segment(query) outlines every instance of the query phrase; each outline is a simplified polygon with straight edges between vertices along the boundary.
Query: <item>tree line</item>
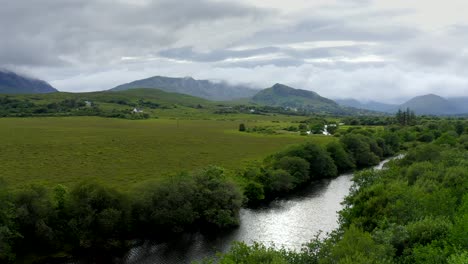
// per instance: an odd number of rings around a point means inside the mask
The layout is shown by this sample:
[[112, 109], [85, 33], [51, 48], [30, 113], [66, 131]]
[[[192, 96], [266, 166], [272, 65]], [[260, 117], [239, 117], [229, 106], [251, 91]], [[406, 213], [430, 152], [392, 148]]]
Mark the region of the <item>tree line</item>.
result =
[[33, 256], [35, 260], [60, 252], [70, 255], [79, 253], [102, 252], [122, 252], [127, 248], [129, 239], [142, 238], [160, 238], [172, 233], [197, 229], [201, 227], [209, 229], [229, 228], [238, 224], [238, 213], [243, 201], [242, 193], [238, 186], [227, 179], [223, 169], [214, 166], [189, 174], [182, 174], [165, 182], [146, 182], [129, 193], [123, 193], [104, 185], [93, 182], [83, 182], [70, 189], [60, 184], [51, 190], [41, 185], [34, 185], [18, 190], [10, 190], [0, 183], [0, 262], [5, 263], [14, 262], [18, 257]]
[[[8, 188], [5, 183], [0, 183], [0, 263], [14, 262], [16, 257], [29, 255], [42, 256], [62, 252], [68, 255], [92, 251], [112, 252], [126, 247], [129, 240], [136, 238], [155, 237], [160, 238], [173, 233], [200, 229], [222, 229], [236, 226], [239, 220], [238, 213], [242, 206], [254, 206], [286, 194], [316, 180], [334, 177], [341, 173], [378, 164], [385, 157], [392, 156], [402, 150], [411, 150], [401, 164], [401, 169], [390, 170], [412, 187], [415, 195], [424, 188], [439, 195], [437, 199], [422, 195], [421, 199], [428, 199], [427, 204], [436, 204], [444, 199], [462, 201], [461, 197], [437, 192], [441, 188], [457, 188], [466, 183], [466, 178], [451, 174], [453, 184], [437, 176], [445, 173], [445, 167], [461, 160], [457, 155], [464, 153], [465, 165], [453, 170], [466, 170], [466, 152], [468, 148], [468, 134], [466, 121], [441, 120], [413, 126], [388, 126], [383, 129], [353, 128], [341, 132], [337, 140], [325, 146], [309, 143], [296, 146], [270, 156], [264, 160], [237, 171], [238, 181], [233, 182], [224, 169], [213, 166], [190, 173], [184, 173], [162, 182], [145, 182], [134, 189], [124, 193], [105, 185], [93, 182], [85, 182], [72, 186], [59, 185], [52, 189], [39, 185], [34, 185], [19, 189]], [[385, 203], [380, 207], [373, 203], [367, 204], [374, 194], [376, 203], [380, 203], [380, 193], [389, 189], [385, 181], [367, 193], [362, 194], [381, 174], [373, 172], [359, 175], [375, 175], [364, 178], [357, 176], [357, 191], [351, 197], [362, 195], [362, 199], [347, 198], [348, 209], [342, 213], [342, 229], [337, 234], [345, 232], [361, 232], [367, 241], [376, 229], [385, 227], [378, 223], [380, 210], [388, 210], [388, 202], [401, 196], [405, 192], [398, 192], [382, 198]], [[392, 208], [394, 219], [402, 219], [419, 207]], [[337, 245], [343, 236], [336, 235], [333, 243]], [[422, 172], [433, 180], [423, 182]], [[439, 165], [426, 163], [440, 161]], [[400, 186], [396, 191], [407, 190]], [[455, 207], [448, 203], [444, 208]], [[466, 189], [456, 189], [462, 194]], [[460, 152], [449, 152], [455, 148]], [[251, 250], [240, 245], [240, 249]]]
[[[468, 257], [468, 132], [465, 124], [443, 120], [437, 123], [432, 122], [418, 127], [405, 128], [397, 134], [409, 140], [400, 146], [409, 147], [405, 157], [389, 162], [384, 170], [366, 170], [355, 174], [350, 195], [346, 197], [344, 203], [345, 207], [339, 214], [340, 227], [325, 238], [314, 237], [298, 252], [281, 249], [277, 249], [256, 243], [250, 246], [243, 243], [235, 243], [228, 253], [222, 254], [217, 258], [204, 261], [204, 263], [268, 263], [327, 264], [336, 263], [343, 264], [354, 263], [358, 264], [381, 263], [423, 263], [458, 264], [467, 263]], [[421, 134], [432, 132], [436, 136], [429, 142], [419, 141]], [[417, 132], [414, 136], [410, 136], [412, 132]]]
[[[6, 96], [0, 97], [0, 117], [20, 117], [43, 116], [97, 116], [111, 118], [134, 119], [146, 119], [150, 117], [148, 113], [133, 113], [131, 108], [123, 110], [119, 109], [105, 109], [94, 103], [81, 99], [65, 99], [60, 101], [43, 104], [38, 104], [26, 99], [19, 99]], [[138, 100], [138, 104], [134, 103], [132, 104], [122, 100], [118, 101], [114, 101], [110, 100], [111, 103], [115, 103], [129, 105], [133, 107], [138, 105], [153, 109], [160, 106], [154, 103], [142, 100]]]

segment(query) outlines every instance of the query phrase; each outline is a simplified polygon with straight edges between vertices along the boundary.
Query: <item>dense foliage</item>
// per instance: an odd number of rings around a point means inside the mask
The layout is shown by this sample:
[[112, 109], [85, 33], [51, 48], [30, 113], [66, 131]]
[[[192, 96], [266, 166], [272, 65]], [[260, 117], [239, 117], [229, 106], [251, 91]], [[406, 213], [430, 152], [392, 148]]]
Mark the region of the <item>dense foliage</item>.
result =
[[249, 205], [256, 205], [264, 201], [268, 201], [276, 197], [283, 195], [312, 181], [334, 177], [341, 173], [350, 171], [356, 168], [363, 168], [379, 164], [381, 160], [398, 152], [405, 141], [404, 135], [406, 130], [402, 128], [392, 132], [391, 128], [384, 130], [366, 129], [358, 128], [345, 131], [340, 133], [340, 141], [331, 142], [324, 147], [313, 143], [305, 143], [268, 157], [263, 163], [251, 165], [242, 171], [240, 176], [245, 180], [245, 194]]
[[237, 186], [227, 180], [222, 169], [215, 167], [210, 167], [204, 170], [195, 172], [189, 175], [182, 175], [164, 183], [146, 183], [140, 188], [124, 194], [100, 184], [87, 182], [79, 184], [70, 189], [60, 185], [52, 190], [36, 185], [17, 191], [2, 189], [0, 193], [0, 259], [2, 263], [12, 261], [17, 257], [32, 254], [39, 256], [46, 256], [54, 252], [101, 251], [107, 252], [124, 248], [126, 239], [141, 237], [160, 237], [172, 232], [179, 232], [202, 226], [212, 229], [232, 227], [238, 224], [238, 212], [242, 204], [242, 195]]
[[220, 258], [222, 263], [426, 263], [429, 259], [435, 263], [458, 263], [466, 257], [467, 242], [468, 202], [467, 191], [468, 125], [462, 120], [423, 120], [412, 126], [393, 125], [382, 128], [352, 127], [339, 133], [340, 139], [325, 146], [309, 143], [287, 149], [240, 171], [240, 186], [229, 181], [224, 170], [218, 167], [211, 167], [189, 174], [181, 174], [164, 182], [143, 182], [139, 188], [123, 193], [95, 182], [84, 182], [68, 188], [60, 184], [51, 190], [39, 185], [33, 185], [23, 189], [8, 189], [4, 184], [0, 184], [0, 262], [13, 262], [15, 258], [31, 255], [47, 256], [57, 252], [72, 254], [78, 251], [109, 251], [121, 249], [130, 238], [161, 237], [168, 234], [202, 228], [212, 229], [229, 228], [238, 224], [238, 212], [243, 203], [254, 205], [285, 194], [311, 181], [334, 177], [340, 173], [377, 164], [386, 157], [395, 155], [402, 150], [409, 151], [403, 160], [392, 162], [389, 168], [381, 172], [369, 171], [357, 174], [351, 194], [346, 200], [346, 208], [341, 213], [341, 227], [326, 240], [315, 240], [298, 253], [285, 250], [278, 251], [257, 244], [251, 247], [237, 243], [230, 252]]
[[[399, 142], [403, 148], [409, 148], [407, 154], [402, 158], [391, 161], [383, 171], [367, 170], [356, 174], [350, 195], [345, 199], [345, 207], [340, 213], [340, 227], [325, 239], [315, 238], [299, 252], [292, 252], [284, 249], [280, 250], [257, 244], [250, 246], [241, 243], [235, 244], [229, 252], [219, 257], [219, 263], [363, 263], [446, 263], [451, 264], [468, 263], [468, 155], [466, 123], [443, 120], [435, 123], [431, 122], [424, 125], [405, 128], [389, 128], [393, 134], [383, 135], [387, 143], [399, 141], [391, 138], [395, 135], [408, 142]], [[420, 140], [421, 136], [430, 132], [433, 137], [430, 144]], [[353, 132], [352, 135], [357, 141], [364, 141]], [[377, 157], [376, 151], [370, 151]]]
[[[133, 112], [132, 108], [122, 109], [108, 109], [100, 107], [98, 104], [82, 99], [66, 99], [43, 104], [39, 104], [28, 99], [19, 99], [8, 96], [0, 97], [0, 117], [18, 117], [41, 116], [95, 116], [130, 119], [146, 119], [150, 117], [147, 113], [137, 112]], [[137, 107], [143, 106], [153, 108], [159, 105], [141, 100], [138, 104], [134, 103], [127, 103], [124, 101], [119, 101], [111, 102], [122, 105], [126, 105], [129, 107]]]

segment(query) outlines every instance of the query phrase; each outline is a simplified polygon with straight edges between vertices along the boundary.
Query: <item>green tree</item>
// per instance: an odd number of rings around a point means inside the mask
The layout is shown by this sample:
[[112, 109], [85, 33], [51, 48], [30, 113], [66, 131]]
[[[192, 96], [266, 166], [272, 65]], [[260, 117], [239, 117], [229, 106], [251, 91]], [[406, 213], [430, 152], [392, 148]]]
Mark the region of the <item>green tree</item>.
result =
[[11, 193], [6, 189], [5, 184], [1, 178], [0, 180], [0, 262], [5, 263], [13, 262], [16, 256], [15, 252], [14, 243], [21, 236], [18, 232], [15, 227], [15, 213], [14, 209], [15, 207], [12, 201]]
[[356, 163], [357, 167], [366, 167], [378, 164], [380, 160], [378, 156], [372, 151], [369, 138], [363, 135], [357, 134], [347, 134], [341, 138], [341, 142], [345, 147], [347, 151], [351, 153]]
[[17, 193], [15, 197], [16, 217], [15, 221], [18, 226], [18, 229], [24, 238], [22, 244], [22, 248], [26, 250], [34, 250], [43, 251], [57, 246], [55, 243], [59, 242], [59, 239], [52, 223], [53, 223], [57, 216], [52, 204], [52, 201], [46, 188], [39, 185], [32, 185], [27, 188]]
[[333, 160], [330, 155], [325, 149], [318, 145], [313, 143], [306, 143], [306, 144], [293, 148], [285, 152], [281, 153], [276, 156], [279, 158], [285, 156], [293, 156], [302, 158], [310, 164], [310, 168], [309, 172], [312, 180], [313, 179], [328, 178], [336, 176], [338, 172], [338, 170]]
[[167, 183], [154, 182], [145, 183], [143, 187], [137, 189], [137, 198], [132, 208], [133, 224], [138, 233], [145, 234], [155, 234], [168, 231], [176, 232], [180, 232], [190, 226], [200, 217], [196, 210], [194, 202], [196, 189], [195, 182], [186, 176], [181, 175]]
[[351, 170], [355, 168], [355, 166], [354, 162], [351, 157], [345, 150], [342, 144], [338, 142], [332, 142], [327, 145], [327, 150], [330, 154], [330, 155], [337, 167], [339, 172], [345, 172]]
[[106, 250], [121, 246], [121, 244], [115, 242], [124, 236], [127, 225], [127, 214], [129, 211], [122, 195], [114, 190], [96, 183], [88, 182], [82, 182], [70, 191], [69, 212], [71, 218], [68, 223], [70, 230], [70, 234], [76, 247], [85, 249], [96, 248]]
[[238, 214], [243, 201], [243, 197], [237, 185], [227, 180], [222, 168], [214, 166], [211, 166], [206, 169], [195, 173], [193, 176], [196, 188], [194, 203], [201, 220], [205, 223], [220, 228], [234, 226], [238, 225]]
[[239, 126], [239, 131], [242, 132], [246, 131], [246, 128], [244, 123], [241, 123]]
[[265, 194], [263, 185], [257, 182], [251, 181], [249, 181], [245, 187], [244, 190], [244, 195], [247, 199], [247, 203], [250, 205], [254, 205], [265, 199]]
[[364, 232], [353, 225], [351, 225], [349, 229], [345, 230], [344, 236], [331, 248], [329, 256], [320, 260], [319, 263], [324, 264], [332, 263], [353, 264], [369, 264], [392, 263], [392, 249], [387, 245], [383, 245], [377, 244], [369, 233]]
[[305, 160], [303, 158], [286, 156], [280, 159], [275, 163], [274, 167], [277, 169], [281, 169], [286, 171], [292, 176], [296, 179], [296, 183], [300, 184], [306, 182], [310, 179], [309, 170], [309, 163]]

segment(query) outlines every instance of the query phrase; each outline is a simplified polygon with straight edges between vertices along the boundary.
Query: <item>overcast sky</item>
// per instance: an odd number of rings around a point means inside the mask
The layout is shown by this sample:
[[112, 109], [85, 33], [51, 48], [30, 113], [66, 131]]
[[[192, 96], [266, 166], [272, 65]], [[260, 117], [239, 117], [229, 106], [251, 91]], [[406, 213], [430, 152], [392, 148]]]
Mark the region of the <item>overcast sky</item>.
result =
[[468, 95], [468, 0], [237, 0], [95, 0], [91, 1], [79, 0], [0, 0], [0, 67], [23, 73], [46, 80], [61, 91], [91, 91], [108, 89], [120, 84], [156, 75], [176, 77], [192, 76], [197, 79], [225, 80], [234, 83], [241, 83], [260, 88], [266, 88], [278, 82], [302, 89], [312, 90], [331, 98], [355, 98], [394, 102], [416, 95], [435, 93], [446, 97]]

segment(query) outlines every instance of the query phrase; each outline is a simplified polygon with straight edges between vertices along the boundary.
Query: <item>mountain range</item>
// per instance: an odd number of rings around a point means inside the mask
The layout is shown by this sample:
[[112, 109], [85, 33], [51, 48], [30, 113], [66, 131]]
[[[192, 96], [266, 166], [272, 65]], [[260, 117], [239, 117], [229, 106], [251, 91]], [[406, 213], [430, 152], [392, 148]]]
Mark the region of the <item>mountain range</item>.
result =
[[[419, 115], [455, 115], [468, 113], [468, 97], [444, 98], [434, 94], [423, 95], [415, 97], [401, 104], [389, 104], [373, 101], [362, 102], [356, 99], [338, 99], [334, 101], [321, 96], [315, 92], [308, 90], [297, 89], [278, 83], [269, 88], [258, 90], [243, 85], [232, 85], [225, 82], [215, 82], [207, 80], [196, 80], [190, 77], [178, 78], [156, 76], [135, 81], [117, 86], [108, 91], [121, 91], [142, 88], [158, 89], [167, 92], [184, 94], [215, 101], [227, 101], [258, 104], [260, 105], [281, 107], [298, 111], [337, 114], [368, 114], [372, 111], [387, 113], [394, 113], [400, 109], [409, 108]], [[0, 69], [0, 94], [32, 94], [57, 92], [57, 90], [45, 81], [24, 76], [13, 72]]]
[[37, 79], [30, 78], [13, 72], [4, 70], [0, 70], [0, 94], [25, 94], [48, 93], [57, 92], [57, 90], [45, 81]]
[[419, 115], [451, 115], [464, 114], [468, 113], [468, 97], [444, 98], [434, 94], [426, 94], [428, 95], [417, 96], [401, 104], [386, 104], [373, 101], [365, 102], [361, 102], [355, 99], [337, 99], [336, 102], [343, 106], [348, 106], [357, 108], [390, 113], [395, 113], [399, 108], [403, 110], [409, 108]]
[[231, 85], [225, 82], [215, 82], [207, 80], [196, 80], [190, 77], [180, 78], [175, 78], [159, 76], [155, 76], [149, 78], [135, 81], [117, 86], [111, 89], [111, 91], [119, 91], [138, 88], [154, 88], [169, 92], [186, 94], [211, 100], [221, 101], [225, 101], [243, 98], [248, 98], [253, 96], [259, 91], [248, 87], [240, 85]]

